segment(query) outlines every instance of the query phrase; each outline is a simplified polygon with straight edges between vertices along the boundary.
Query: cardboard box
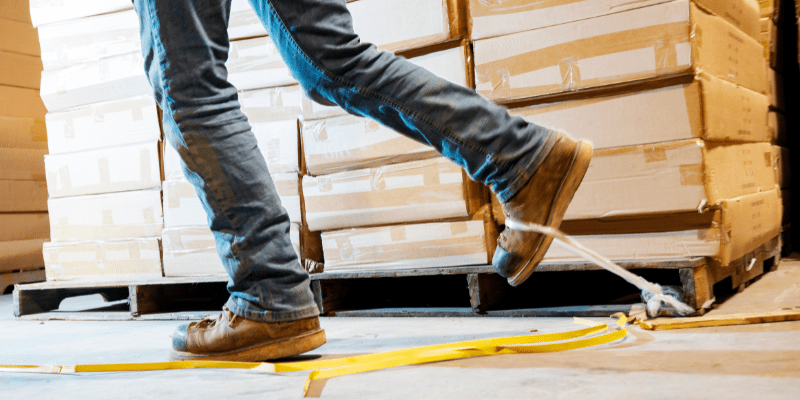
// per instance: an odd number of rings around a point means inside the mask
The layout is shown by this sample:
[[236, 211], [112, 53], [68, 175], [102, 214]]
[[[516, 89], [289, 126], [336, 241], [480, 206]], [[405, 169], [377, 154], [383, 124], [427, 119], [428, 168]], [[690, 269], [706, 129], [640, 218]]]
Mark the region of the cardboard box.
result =
[[781, 47], [778, 44], [779, 38], [777, 26], [772, 18], [762, 18], [760, 21], [761, 28], [759, 36], [759, 40], [765, 52], [765, 58], [772, 69], [780, 69], [781, 63], [779, 59], [782, 54], [777, 50]]
[[28, 24], [31, 24], [29, 1], [9, 0], [0, 0], [0, 16], [5, 19]]
[[785, 110], [784, 80], [782, 75], [771, 68], [767, 68], [768, 72], [768, 96], [770, 107], [781, 111]]
[[114, 147], [133, 143], [149, 141], [155, 142], [161, 139], [161, 132], [157, 106], [152, 96], [141, 96], [120, 100], [93, 104], [68, 111], [49, 113], [45, 117], [50, 154], [56, 154], [74, 152], [106, 147]]
[[22, 240], [41, 239], [45, 239], [50, 237], [50, 226], [47, 212], [31, 212], [29, 213], [0, 213], [0, 226], [4, 227], [0, 231], [0, 242], [18, 241]]
[[51, 0], [29, 0], [30, 4], [30, 15], [34, 26], [38, 26], [63, 21], [96, 15], [116, 12], [133, 8], [132, 2], [128, 0], [60, 0], [55, 2]]
[[392, 52], [423, 47], [466, 36], [466, 14], [458, 0], [358, 0], [346, 5], [353, 18], [353, 29], [363, 42], [375, 44], [379, 49]]
[[346, 229], [322, 233], [322, 241], [326, 271], [353, 270], [393, 270], [491, 264], [491, 260], [496, 246], [497, 232], [488, 207], [484, 207], [485, 212], [476, 213], [473, 219], [464, 221], [401, 225], [367, 228]]
[[476, 88], [479, 93], [493, 101], [502, 102], [633, 82], [679, 74], [694, 74], [700, 71], [725, 79], [766, 95], [766, 72], [763, 49], [757, 41], [724, 20], [703, 11], [687, 0], [678, 0], [670, 2], [586, 20], [499, 37], [474, 41]]
[[782, 189], [780, 193], [783, 210], [782, 217], [782, 226], [786, 226], [786, 225], [791, 223], [791, 219], [792, 215], [791, 206], [792, 202], [791, 191], [790, 189]]
[[790, 152], [788, 148], [772, 145], [772, 157], [773, 167], [777, 184], [781, 189], [790, 188], [791, 186], [791, 165]]
[[[473, 83], [470, 45], [465, 41], [456, 47], [419, 56], [408, 58], [408, 62], [422, 67], [442, 78], [453, 83], [472, 88]], [[337, 106], [325, 106], [315, 102], [303, 95], [302, 110], [303, 118], [309, 120], [327, 118], [337, 116], [348, 115], [346, 111]]]
[[243, 112], [247, 117], [269, 169], [271, 173], [297, 172], [301, 171], [300, 166], [298, 116], [301, 112], [302, 92], [300, 86], [291, 86], [271, 88], [240, 92], [239, 97]]
[[18, 212], [47, 211], [47, 195], [44, 171], [44, 157], [47, 151], [39, 149], [0, 148], [0, 212]]
[[0, 116], [0, 147], [5, 148], [16, 148], [39, 149], [47, 150], [48, 146], [47, 141], [47, 131], [44, 118], [20, 118]]
[[256, 37], [267, 36], [268, 33], [253, 9], [248, 0], [232, 0], [229, 20], [228, 25], [228, 35], [230, 40], [237, 40]]
[[[697, 229], [680, 231], [626, 234], [590, 235], [572, 236], [576, 241], [612, 260], [645, 260], [702, 257], [715, 257], [720, 253], [721, 237], [719, 229], [711, 227], [707, 229]], [[556, 242], [549, 248], [544, 257], [543, 262], [577, 262], [586, 260]]]
[[590, 140], [596, 149], [696, 138], [715, 141], [762, 142], [771, 140], [767, 125], [768, 100], [766, 96], [719, 79], [704, 75], [689, 84], [676, 85], [656, 89], [578, 99], [509, 110], [512, 116], [519, 116], [528, 121], [564, 131], [577, 138]]
[[27, 118], [37, 118], [42, 119], [47, 111], [39, 95], [39, 91], [33, 89], [12, 87], [8, 86], [0, 86], [0, 116], [4, 117]]
[[0, 51], [0, 85], [11, 86], [34, 89], [39, 89], [40, 78], [42, 69], [42, 61], [38, 57], [23, 54]]
[[760, 11], [760, 16], [763, 18], [770, 18], [777, 17], [780, 6], [780, 0], [758, 0], [758, 3]]
[[459, 166], [441, 157], [433, 159], [339, 173], [316, 177], [304, 176], [302, 181], [306, 224], [311, 231], [322, 231], [346, 228], [444, 220], [450, 218], [467, 218], [488, 202], [485, 187], [470, 180]]
[[16, 53], [40, 57], [40, 49], [37, 34], [37, 29], [31, 26], [31, 24], [10, 20], [0, 17], [0, 51]]
[[[133, 9], [112, 13], [68, 20], [39, 27], [39, 40], [41, 47], [41, 57], [45, 70], [54, 70], [78, 64], [97, 61], [103, 58], [135, 52], [141, 53], [141, 47], [138, 16]], [[143, 64], [138, 64], [139, 69], [143, 69]]]
[[784, 146], [788, 145], [788, 134], [786, 126], [786, 117], [781, 111], [770, 110], [768, 116], [768, 129], [773, 143]]
[[22, 271], [44, 267], [44, 262], [42, 252], [43, 244], [47, 239], [31, 239], [29, 240], [20, 240], [16, 241], [0, 242], [0, 273], [4, 273], [22, 270]]
[[[639, 1], [621, 0], [558, 0], [545, 2], [534, 0], [491, 1], [477, 0], [468, 0], [470, 30], [472, 39], [482, 39], [572, 22], [630, 10], [666, 2], [672, 0], [643, 0]], [[758, 7], [754, 0], [693, 0], [699, 5], [714, 14], [722, 17], [749, 35], [756, 37], [758, 30], [757, 21], [759, 13]]]
[[779, 235], [781, 231], [781, 223], [782, 209], [779, 190], [776, 188], [771, 190], [739, 197], [721, 202], [722, 209], [720, 226], [723, 234], [720, 252], [718, 258], [722, 266], [730, 265], [730, 262], [743, 257], [763, 244]]
[[350, 170], [360, 169], [438, 157], [439, 155], [431, 146], [418, 142], [372, 120], [366, 118], [347, 115], [325, 119], [302, 121], [301, 126], [303, 152], [307, 173], [315, 176]]
[[[164, 271], [165, 277], [196, 276], [221, 275], [227, 273], [217, 252], [213, 234], [207, 226], [190, 226], [188, 227], [168, 228], [163, 231], [163, 252]], [[290, 229], [290, 239], [298, 256], [302, 259], [301, 240], [309, 235], [300, 225], [292, 223]]]
[[298, 83], [281, 57], [271, 38], [267, 37], [255, 38], [231, 42], [226, 66], [228, 71], [228, 81], [239, 90], [247, 90], [290, 85]]
[[629, 215], [642, 215], [697, 210], [745, 195], [772, 190], [776, 184], [772, 163], [772, 151], [770, 143], [757, 143], [721, 145], [705, 143], [701, 140], [684, 140], [595, 151], [587, 173], [565, 215], [566, 220], [606, 218]]
[[[207, 214], [193, 186], [183, 178], [179, 180], [168, 180], [163, 182], [164, 202], [164, 221], [166, 229], [185, 226], [206, 226], [208, 222]], [[300, 188], [300, 180], [297, 173], [270, 174], [281, 201], [282, 205], [286, 210], [292, 222], [301, 223], [302, 219]]]
[[163, 275], [162, 271], [160, 241], [158, 238], [138, 238], [132, 239], [98, 241], [44, 242], [43, 252], [47, 281], [65, 281], [70, 280], [93, 281], [116, 281], [161, 278]]
[[116, 147], [62, 154], [53, 154], [45, 156], [45, 167], [48, 191], [51, 198], [127, 191], [160, 188], [162, 179], [159, 150], [160, 142], [149, 141]]
[[76, 65], [56, 70], [43, 72], [41, 83], [41, 97], [49, 112], [62, 111], [90, 104], [117, 100], [146, 95], [152, 95], [152, 90], [143, 67], [144, 63], [141, 52], [140, 51], [104, 58], [97, 61]]
[[136, 237], [160, 237], [164, 224], [161, 196], [161, 190], [157, 189], [143, 190], [94, 195], [53, 198], [48, 201], [52, 241], [98, 240], [131, 238]]
[[47, 211], [47, 201], [48, 195], [47, 188], [47, 184], [44, 179], [34, 180], [6, 180], [0, 179], [0, 213], [5, 212], [30, 212]]

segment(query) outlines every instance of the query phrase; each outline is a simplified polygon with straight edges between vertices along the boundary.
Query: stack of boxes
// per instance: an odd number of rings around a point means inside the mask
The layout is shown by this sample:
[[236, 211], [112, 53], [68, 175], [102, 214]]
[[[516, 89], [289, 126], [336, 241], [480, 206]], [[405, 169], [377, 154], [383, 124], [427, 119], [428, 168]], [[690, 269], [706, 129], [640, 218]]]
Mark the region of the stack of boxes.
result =
[[49, 198], [51, 241], [43, 246], [47, 280], [109, 280], [162, 278], [160, 239], [163, 223], [161, 196], [161, 134], [158, 110], [144, 72], [138, 28], [138, 18], [127, 1], [92, 3], [66, 0], [68, 12], [56, 15], [48, 2], [32, 2], [31, 13], [39, 28], [44, 68], [42, 75], [41, 96], [48, 110], [46, 118], [49, 154], [44, 158]]
[[45, 108], [38, 94], [40, 76], [42, 68], [37, 32], [31, 22], [27, 1], [0, 0], [0, 294], [6, 290], [6, 286], [19, 281], [24, 274], [44, 278], [41, 272], [9, 275], [13, 272], [39, 270], [45, 265], [41, 255], [43, 243], [49, 235], [46, 186], [44, 178], [44, 156], [47, 152], [47, 140], [44, 125]]
[[[781, 202], [773, 167], [768, 121], [769, 89], [764, 49], [759, 45], [759, 10], [755, 0], [693, 0], [614, 2], [595, 0], [550, 2], [546, 5], [531, 1], [514, 2], [517, 7], [470, 0], [477, 91], [493, 101], [510, 105], [512, 114], [592, 140], [596, 151], [585, 178], [567, 212], [563, 228], [594, 249], [614, 259], [638, 260], [698, 256], [711, 256], [725, 266], [780, 234]], [[545, 256], [545, 261], [568, 261], [578, 258], [555, 246]], [[534, 105], [516, 108], [522, 100]]]
[[[313, 231], [322, 231], [322, 244], [326, 271], [399, 269], [486, 264], [493, 254], [497, 234], [487, 202], [486, 188], [469, 180], [460, 167], [441, 157], [431, 148], [365, 118], [349, 115], [337, 107], [325, 107], [306, 99], [303, 104], [301, 131], [303, 155], [307, 174], [302, 178], [306, 225]], [[400, 52], [411, 61], [456, 84], [472, 88], [470, 48], [463, 40], [465, 15], [460, 3], [452, 2], [408, 0], [393, 2], [374, 0], [359, 0], [347, 5], [353, 15], [354, 28], [363, 41], [374, 43], [382, 50]], [[443, 30], [441, 21], [447, 22]]]

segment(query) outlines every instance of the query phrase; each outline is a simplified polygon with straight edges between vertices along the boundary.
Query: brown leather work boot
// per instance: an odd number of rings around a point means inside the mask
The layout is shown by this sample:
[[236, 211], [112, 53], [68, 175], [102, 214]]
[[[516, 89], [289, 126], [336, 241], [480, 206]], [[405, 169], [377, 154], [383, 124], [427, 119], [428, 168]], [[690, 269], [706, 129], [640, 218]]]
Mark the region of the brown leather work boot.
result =
[[[577, 142], [564, 133], [559, 133], [556, 144], [526, 185], [512, 198], [502, 205], [506, 218], [558, 228], [567, 209], [585, 174], [590, 162], [593, 150], [591, 144], [583, 141]], [[527, 279], [544, 256], [552, 241], [552, 237], [530, 232], [523, 232], [506, 228], [498, 239], [498, 246], [494, 254], [493, 263], [495, 270], [506, 278], [512, 286], [518, 286]]]
[[282, 358], [304, 353], [319, 347], [326, 342], [325, 332], [320, 327], [318, 317], [286, 322], [262, 322], [247, 320], [232, 313], [227, 307], [223, 307], [223, 312], [217, 317], [206, 317], [202, 321], [180, 326], [173, 334], [173, 350], [170, 355], [171, 360], [187, 361], [214, 360], [254, 362]]

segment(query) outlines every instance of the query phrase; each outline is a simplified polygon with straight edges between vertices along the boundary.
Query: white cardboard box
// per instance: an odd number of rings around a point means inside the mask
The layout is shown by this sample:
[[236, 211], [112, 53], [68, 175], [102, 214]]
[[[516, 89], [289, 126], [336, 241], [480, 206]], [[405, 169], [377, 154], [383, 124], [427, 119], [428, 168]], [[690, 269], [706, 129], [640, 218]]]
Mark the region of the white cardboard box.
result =
[[48, 143], [50, 154], [56, 154], [73, 152], [106, 147], [112, 147], [139, 142], [160, 140], [161, 130], [159, 123], [157, 106], [153, 97], [149, 96], [140, 96], [126, 99], [93, 104], [68, 111], [48, 113], [45, 118], [47, 126]]
[[48, 201], [52, 241], [98, 240], [131, 238], [136, 237], [160, 237], [164, 223], [160, 189], [143, 190], [93, 195], [53, 198]]
[[150, 141], [122, 146], [62, 154], [46, 155], [45, 166], [48, 190], [51, 198], [147, 189], [160, 188], [162, 179], [159, 152], [160, 142]]
[[[192, 185], [184, 179], [168, 180], [163, 182], [164, 202], [164, 223], [166, 228], [173, 228], [187, 226], [206, 226], [208, 222], [206, 212]], [[295, 223], [302, 223], [302, 218], [299, 176], [295, 173], [279, 173], [271, 175], [283, 207], [287, 210], [290, 220]]]
[[247, 90], [296, 84], [297, 80], [292, 76], [288, 67], [284, 62], [270, 37], [255, 38], [231, 42], [226, 66], [228, 70], [228, 81], [239, 90]]
[[152, 95], [152, 90], [143, 67], [145, 63], [139, 51], [105, 58], [95, 61], [56, 70], [42, 72], [41, 97], [49, 112], [63, 111], [90, 104], [124, 99], [146, 95]]
[[163, 277], [161, 259], [160, 238], [136, 238], [130, 239], [99, 241], [45, 242], [43, 252], [47, 281], [81, 280], [87, 281], [133, 280], [159, 278]]
[[[77, 64], [96, 61], [102, 58], [136, 52], [141, 52], [141, 47], [138, 17], [133, 9], [123, 11], [75, 19], [39, 26], [39, 40], [41, 47], [41, 57], [45, 70], [55, 70]], [[137, 66], [143, 69], [143, 63]]]
[[130, 0], [60, 0], [56, 1], [50, 0], [30, 0], [30, 15], [34, 26], [36, 26], [85, 17], [115, 12], [134, 8]]
[[[718, 228], [710, 228], [681, 231], [630, 234], [586, 235], [572, 236], [576, 241], [612, 260], [638, 260], [667, 259], [701, 257], [709, 256], [713, 257], [719, 254], [722, 237]], [[583, 261], [584, 259], [555, 242], [548, 250], [544, 257], [543, 262], [570, 262]]]
[[[163, 231], [163, 251], [164, 273], [166, 277], [194, 276], [225, 275], [226, 271], [216, 249], [214, 237], [210, 229], [206, 226], [187, 226], [189, 227], [168, 228]], [[290, 239], [298, 256], [301, 254], [301, 241], [300, 226], [293, 223], [290, 228]]]

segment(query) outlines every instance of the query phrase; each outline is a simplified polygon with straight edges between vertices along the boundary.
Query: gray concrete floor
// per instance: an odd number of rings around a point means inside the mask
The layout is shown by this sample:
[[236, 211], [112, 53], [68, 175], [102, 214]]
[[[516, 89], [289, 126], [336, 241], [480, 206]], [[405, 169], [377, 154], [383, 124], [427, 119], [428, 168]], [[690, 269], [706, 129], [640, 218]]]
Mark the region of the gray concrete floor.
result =
[[[627, 339], [600, 347], [559, 353], [486, 357], [391, 369], [331, 379], [315, 387], [320, 398], [343, 399], [367, 398], [374, 399], [518, 399], [527, 398], [592, 399], [800, 399], [800, 321], [769, 324], [652, 332], [630, 327]], [[170, 371], [53, 375], [0, 373], [0, 399], [141, 399], [162, 398], [219, 399], [223, 398], [284, 399], [302, 398], [306, 372], [278, 376], [238, 370], [180, 370]], [[180, 323], [135, 321], [123, 322], [19, 321], [12, 317], [12, 296], [0, 296], [0, 364], [66, 364], [167, 361], [171, 331]], [[577, 329], [570, 318], [322, 318], [329, 343], [310, 354], [332, 357], [472, 339], [525, 334], [536, 328], [540, 334]], [[744, 291], [727, 300], [710, 314], [761, 311], [800, 306], [800, 261], [783, 261], [778, 271], [767, 274]]]

